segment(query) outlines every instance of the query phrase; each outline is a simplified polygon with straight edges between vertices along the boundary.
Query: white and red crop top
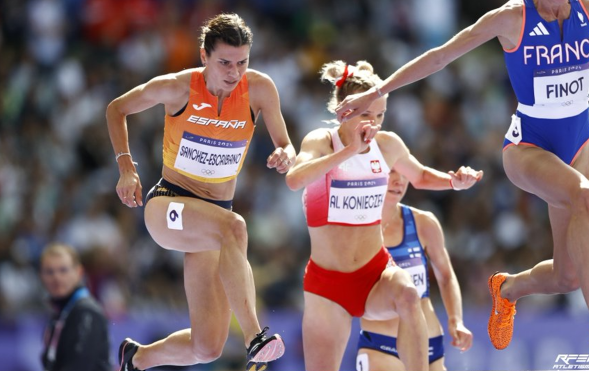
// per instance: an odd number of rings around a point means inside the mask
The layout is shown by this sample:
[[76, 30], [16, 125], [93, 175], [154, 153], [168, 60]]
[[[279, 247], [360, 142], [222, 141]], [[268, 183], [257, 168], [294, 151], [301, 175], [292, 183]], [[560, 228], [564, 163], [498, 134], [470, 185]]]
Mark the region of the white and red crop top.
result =
[[[367, 153], [355, 155], [331, 170], [322, 177], [306, 187], [303, 193], [303, 205], [308, 226], [317, 227], [330, 224], [335, 225], [362, 226], [379, 224], [381, 220], [382, 210], [387, 190], [389, 174], [390, 170], [375, 139], [371, 144]], [[339, 153], [344, 147], [336, 127], [335, 129], [330, 130], [334, 151]]]

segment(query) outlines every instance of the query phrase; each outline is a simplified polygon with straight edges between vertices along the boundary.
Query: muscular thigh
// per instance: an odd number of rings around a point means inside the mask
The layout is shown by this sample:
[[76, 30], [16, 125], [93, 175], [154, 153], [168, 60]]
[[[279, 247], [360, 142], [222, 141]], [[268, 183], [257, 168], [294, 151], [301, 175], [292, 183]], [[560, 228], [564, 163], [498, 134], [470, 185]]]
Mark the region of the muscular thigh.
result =
[[397, 317], [396, 307], [394, 303], [394, 298], [399, 297], [402, 293], [404, 287], [409, 286], [414, 286], [408, 273], [398, 266], [394, 266], [388, 268], [383, 272], [379, 281], [373, 287], [368, 297], [366, 304], [366, 311], [363, 317], [370, 320], [388, 320]]
[[587, 178], [589, 178], [589, 145], [585, 145], [581, 150], [572, 164], [572, 167], [579, 171], [582, 174]]
[[224, 344], [227, 338], [231, 315], [231, 311], [218, 273], [219, 257], [219, 250], [194, 253], [186, 253], [184, 263], [184, 284], [189, 308], [193, 342], [205, 341], [211, 343], [219, 342]]
[[587, 184], [587, 179], [581, 172], [587, 173], [587, 147], [582, 149], [575, 162], [574, 167], [566, 164], [555, 155], [540, 148], [520, 145], [521, 146], [511, 146], [503, 151], [503, 161], [506, 174], [513, 184], [523, 190], [536, 195], [553, 207], [562, 208], [570, 208], [582, 183]]
[[336, 303], [317, 295], [307, 292], [304, 293], [305, 303], [303, 322], [303, 341], [306, 370], [311, 371], [335, 371], [339, 370], [343, 355], [350, 335], [352, 318], [343, 307]]
[[188, 197], [177, 197], [159, 196], [151, 199], [146, 206], [144, 219], [148, 230], [153, 239], [163, 248], [187, 252], [196, 252], [220, 249], [220, 241], [223, 236], [232, 226], [233, 221], [241, 217], [237, 214], [218, 206], [202, 200]]

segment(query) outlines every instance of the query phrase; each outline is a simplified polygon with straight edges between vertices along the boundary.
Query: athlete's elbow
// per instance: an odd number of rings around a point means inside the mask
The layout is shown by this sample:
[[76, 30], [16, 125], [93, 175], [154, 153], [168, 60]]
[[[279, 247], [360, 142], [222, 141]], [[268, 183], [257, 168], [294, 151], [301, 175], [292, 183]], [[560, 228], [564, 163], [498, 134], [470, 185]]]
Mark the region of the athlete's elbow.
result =
[[449, 57], [442, 48], [434, 48], [426, 53], [428, 57], [429, 61], [429, 65], [430, 65], [432, 69], [432, 73], [438, 72], [447, 66], [450, 62]]
[[122, 116], [122, 112], [121, 112], [119, 103], [118, 98], [109, 103], [106, 110], [106, 117], [107, 119], [112, 118], [118, 116]]
[[304, 187], [304, 185], [300, 179], [295, 175], [291, 172], [289, 171], [286, 175], [285, 180], [287, 185], [289, 189], [293, 191], [297, 191], [302, 188]]

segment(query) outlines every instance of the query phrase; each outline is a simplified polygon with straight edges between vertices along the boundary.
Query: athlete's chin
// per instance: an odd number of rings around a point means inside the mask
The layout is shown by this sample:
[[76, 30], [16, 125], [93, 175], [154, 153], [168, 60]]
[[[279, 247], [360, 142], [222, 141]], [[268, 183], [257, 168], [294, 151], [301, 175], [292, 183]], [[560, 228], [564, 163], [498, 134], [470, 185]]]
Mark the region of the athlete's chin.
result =
[[401, 193], [390, 191], [388, 191], [386, 199], [386, 203], [389, 204], [393, 205], [399, 203], [402, 198], [403, 194]]

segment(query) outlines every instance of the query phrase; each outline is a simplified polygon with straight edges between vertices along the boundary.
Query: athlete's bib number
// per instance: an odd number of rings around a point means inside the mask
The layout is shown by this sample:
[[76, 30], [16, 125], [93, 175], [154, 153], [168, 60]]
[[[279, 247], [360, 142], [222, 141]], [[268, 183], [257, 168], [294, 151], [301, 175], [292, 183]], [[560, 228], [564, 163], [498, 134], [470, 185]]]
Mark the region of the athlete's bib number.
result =
[[367, 354], [363, 353], [357, 355], [356, 364], [356, 371], [369, 371], [369, 359]]
[[223, 178], [236, 175], [247, 147], [247, 140], [237, 141], [228, 141], [203, 137], [184, 132], [183, 136], [180, 143], [174, 166], [175, 168], [196, 176], [213, 179], [216, 178]]
[[586, 101], [589, 90], [589, 64], [581, 65], [553, 68], [534, 71], [534, 92], [535, 104], [559, 104], [564, 105], [571, 104], [575, 101]]
[[387, 178], [378, 178], [367, 180], [331, 180], [329, 203], [328, 222], [360, 225], [371, 224], [381, 219], [381, 212], [387, 188]]
[[421, 298], [427, 290], [427, 281], [426, 270], [421, 257], [406, 257], [405, 259], [401, 259], [397, 258], [396, 262], [398, 266], [402, 268], [409, 273], [413, 282], [417, 289], [419, 295]]

